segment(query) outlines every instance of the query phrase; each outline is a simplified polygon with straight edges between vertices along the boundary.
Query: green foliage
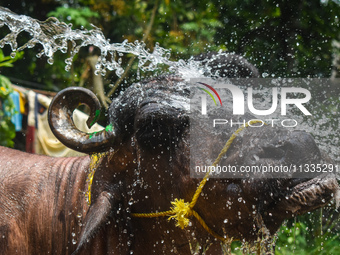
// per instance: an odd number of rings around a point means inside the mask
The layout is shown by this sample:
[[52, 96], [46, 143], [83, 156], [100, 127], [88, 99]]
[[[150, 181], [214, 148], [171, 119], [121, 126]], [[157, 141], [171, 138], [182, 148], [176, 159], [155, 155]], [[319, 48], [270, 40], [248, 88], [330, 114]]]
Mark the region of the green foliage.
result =
[[[10, 99], [10, 95], [13, 91], [10, 80], [4, 76], [0, 74], [0, 106], [3, 105], [0, 108], [0, 145], [9, 147], [13, 147], [14, 144], [12, 140], [15, 138], [15, 127], [11, 120], [12, 117], [15, 112], [15, 107], [11, 98]], [[23, 57], [24, 52], [17, 52], [14, 57], [4, 55], [2, 50], [0, 48], [0, 67], [13, 67], [12, 63]]]
[[[289, 220], [284, 224], [281, 227], [276, 234], [275, 239], [276, 239], [275, 246], [275, 254], [280, 255], [290, 254], [305, 255], [334, 254], [332, 255], [340, 254], [340, 240], [339, 227], [338, 212], [334, 212], [334, 209], [329, 210], [319, 209], [314, 212], [299, 216], [294, 219]], [[249, 250], [249, 244], [243, 244], [239, 241], [234, 241], [231, 245], [231, 254], [258, 254], [257, 245], [252, 246], [251, 250], [255, 251], [254, 253], [244, 252]]]
[[5, 77], [1, 75], [0, 76], [0, 100], [2, 103], [2, 109], [0, 106], [0, 145], [9, 147], [13, 147], [14, 144], [12, 140], [15, 136], [15, 129], [14, 125], [11, 121], [11, 117], [15, 112], [15, 108], [12, 100], [9, 95], [13, 92], [12, 85], [11, 87], [11, 82]]
[[218, 50], [222, 46], [215, 42], [215, 36], [218, 30], [222, 28], [222, 23], [219, 19], [216, 6], [208, 1], [192, 2], [163, 1], [160, 5], [157, 15], [157, 20], [154, 26], [154, 36], [159, 43], [163, 47], [172, 49], [173, 55], [172, 57], [176, 59], [182, 58], [186, 59], [208, 50]]
[[49, 18], [50, 17], [56, 17], [62, 21], [66, 22], [67, 23], [71, 22], [73, 24], [77, 27], [83, 27], [89, 29], [91, 29], [91, 24], [90, 22], [91, 18], [98, 18], [99, 14], [95, 12], [91, 11], [89, 7], [78, 8], [66, 7], [59, 7], [54, 11], [52, 11], [48, 13]]
[[4, 56], [3, 52], [0, 48], [0, 67], [13, 67], [13, 65], [12, 63], [23, 57], [24, 53], [23, 51], [21, 52], [16, 52], [15, 56], [14, 57], [8, 56]]
[[[228, 0], [220, 4], [220, 19], [223, 20], [223, 29], [219, 30], [215, 40], [220, 41], [224, 41], [228, 50], [244, 54], [262, 71], [276, 76], [289, 77], [329, 77], [332, 63], [332, 40], [339, 36], [339, 27], [338, 14], [340, 11], [340, 6], [339, 2], [333, 1], [307, 1], [303, 0], [295, 1], [291, 0], [287, 1], [257, 1], [253, 0], [245, 1], [234, 1]], [[214, 1], [216, 4], [220, 1]]]
[[339, 226], [337, 226], [338, 220], [334, 219], [330, 212], [326, 212], [326, 215], [322, 215], [324, 210], [320, 209], [315, 212], [302, 216], [298, 217], [297, 222], [290, 220], [286, 225], [282, 226], [278, 232], [278, 239], [276, 243], [276, 254], [280, 255], [287, 254], [299, 254], [304, 255], [315, 254], [313, 255], [322, 254], [340, 254], [340, 245]]

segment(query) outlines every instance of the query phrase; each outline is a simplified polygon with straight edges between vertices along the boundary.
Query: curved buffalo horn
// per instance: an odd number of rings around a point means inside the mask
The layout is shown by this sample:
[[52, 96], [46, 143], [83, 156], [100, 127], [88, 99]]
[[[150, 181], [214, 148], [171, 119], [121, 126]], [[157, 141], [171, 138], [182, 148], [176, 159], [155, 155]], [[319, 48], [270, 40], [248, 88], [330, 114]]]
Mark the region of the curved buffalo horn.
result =
[[85, 153], [91, 153], [104, 151], [110, 147], [111, 147], [115, 138], [115, 134], [110, 125], [105, 129], [101, 131], [89, 134], [79, 130], [74, 124], [72, 116], [73, 112], [79, 105], [84, 104], [90, 108], [90, 115], [87, 121], [87, 124], [89, 128], [95, 123], [99, 116], [101, 105], [94, 93], [87, 89], [79, 87], [70, 87], [59, 92], [53, 99], [50, 105], [48, 113], [48, 121], [53, 134], [66, 146], [74, 150]]

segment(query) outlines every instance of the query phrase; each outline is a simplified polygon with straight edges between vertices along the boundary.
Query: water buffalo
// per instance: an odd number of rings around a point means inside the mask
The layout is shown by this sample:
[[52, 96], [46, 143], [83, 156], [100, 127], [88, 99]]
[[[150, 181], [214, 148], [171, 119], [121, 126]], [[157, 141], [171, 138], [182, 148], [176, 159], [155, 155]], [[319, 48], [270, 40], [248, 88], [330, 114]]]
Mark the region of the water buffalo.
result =
[[[190, 254], [196, 243], [201, 252], [207, 249], [206, 254], [221, 254], [221, 242], [209, 234], [195, 218], [191, 217], [189, 226], [184, 229], [177, 227], [174, 222], [166, 217], [146, 218], [135, 218], [132, 213], [143, 213], [167, 211], [176, 198], [190, 202], [201, 179], [190, 178], [189, 163], [189, 133], [188, 100], [190, 92], [184, 80], [174, 76], [165, 76], [132, 85], [112, 103], [109, 109], [109, 125], [101, 132], [90, 134], [81, 133], [72, 122], [72, 112], [81, 103], [88, 105], [92, 112], [87, 124], [92, 125], [98, 115], [99, 103], [94, 94], [84, 88], [70, 88], [61, 92], [53, 99], [49, 111], [50, 125], [57, 138], [70, 148], [90, 154], [101, 153], [93, 168], [95, 156], [56, 158], [29, 154], [6, 148], [0, 147], [0, 254]], [[194, 208], [210, 228], [219, 235], [250, 241], [256, 239], [260, 229], [265, 227], [271, 234], [276, 231], [284, 219], [324, 206], [339, 195], [338, 183], [333, 174], [323, 174], [309, 179], [294, 178], [276, 179], [212, 179], [208, 180]], [[248, 164], [258, 154], [263, 161], [279, 164], [321, 162], [322, 156], [312, 137], [301, 131], [287, 131], [268, 127], [257, 129], [246, 129], [243, 136], [237, 138], [220, 164]], [[214, 148], [215, 140], [228, 138], [233, 131], [225, 131], [213, 136], [205, 146], [208, 157], [215, 158], [220, 149]], [[86, 197], [89, 187], [88, 174], [95, 167], [91, 189], [91, 204], [88, 205]], [[256, 147], [242, 146], [256, 142]]]

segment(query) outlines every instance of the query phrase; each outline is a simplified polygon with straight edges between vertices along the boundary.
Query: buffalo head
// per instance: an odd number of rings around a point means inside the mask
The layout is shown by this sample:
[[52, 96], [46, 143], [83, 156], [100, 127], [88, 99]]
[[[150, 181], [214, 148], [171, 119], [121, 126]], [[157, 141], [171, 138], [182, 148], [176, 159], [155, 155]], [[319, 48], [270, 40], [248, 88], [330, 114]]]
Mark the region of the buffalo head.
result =
[[[134, 254], [157, 253], [169, 253], [190, 254], [189, 243], [194, 237], [203, 247], [209, 243], [215, 243], [207, 250], [213, 254], [220, 250], [219, 241], [210, 235], [195, 218], [191, 217], [189, 226], [183, 230], [164, 217], [148, 218], [132, 218], [133, 213], [145, 213], [167, 211], [176, 198], [190, 202], [201, 179], [190, 177], [190, 137], [189, 103], [190, 92], [185, 81], [175, 76], [164, 76], [131, 85], [126, 91], [113, 101], [109, 109], [109, 126], [101, 132], [94, 134], [85, 134], [75, 128], [72, 119], [72, 111], [81, 103], [89, 105], [92, 110], [88, 124], [93, 122], [97, 114], [98, 104], [94, 95], [86, 89], [70, 88], [60, 92], [53, 100], [49, 112], [50, 126], [57, 138], [70, 148], [87, 153], [106, 152], [99, 161], [93, 178], [92, 189], [92, 203], [88, 210], [76, 253], [83, 251], [99, 231], [113, 230], [120, 239], [110, 246], [112, 250], [120, 249], [120, 253], [134, 251]], [[202, 191], [194, 208], [209, 228], [220, 236], [250, 241], [256, 239], [260, 229], [264, 228], [270, 233], [274, 233], [278, 228], [284, 219], [327, 205], [331, 200], [339, 196], [339, 187], [334, 174], [321, 174], [308, 178], [296, 178], [293, 174], [280, 179], [274, 178], [249, 178], [209, 179]], [[220, 164], [225, 165], [259, 165], [265, 163], [276, 165], [313, 163], [326, 161], [310, 135], [302, 131], [290, 131], [268, 127], [257, 129], [247, 129], [234, 142]], [[225, 129], [211, 134], [211, 140], [204, 144], [203, 160], [216, 158], [221, 149], [215, 146], [217, 140], [227, 141], [234, 131]], [[245, 146], [253, 143], [256, 146]]]

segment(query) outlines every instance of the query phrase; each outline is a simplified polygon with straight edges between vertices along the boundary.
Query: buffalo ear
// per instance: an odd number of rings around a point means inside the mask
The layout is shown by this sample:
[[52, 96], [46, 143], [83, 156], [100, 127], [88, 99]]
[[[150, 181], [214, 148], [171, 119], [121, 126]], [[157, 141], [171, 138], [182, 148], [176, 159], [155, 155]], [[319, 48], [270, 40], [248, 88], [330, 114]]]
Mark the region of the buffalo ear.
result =
[[79, 254], [84, 247], [91, 242], [92, 239], [95, 238], [98, 233], [110, 220], [110, 219], [115, 218], [114, 214], [115, 210], [119, 207], [119, 203], [121, 202], [120, 196], [118, 192], [114, 192], [114, 193], [106, 191], [102, 191], [97, 198], [91, 205], [85, 219], [82, 231], [79, 240], [77, 248], [71, 255], [75, 255]]

